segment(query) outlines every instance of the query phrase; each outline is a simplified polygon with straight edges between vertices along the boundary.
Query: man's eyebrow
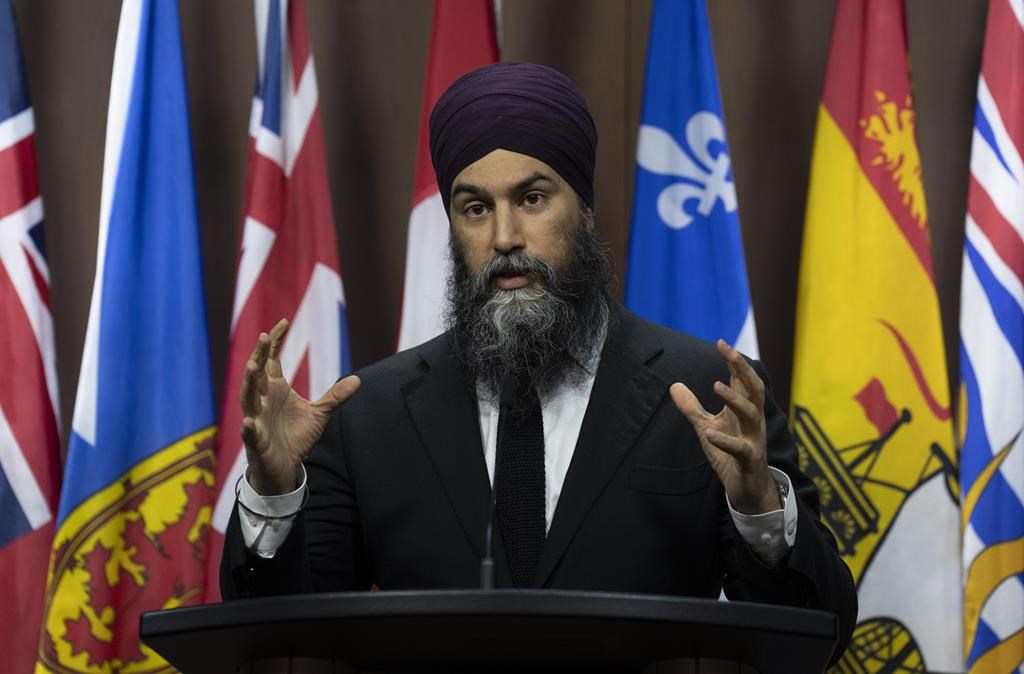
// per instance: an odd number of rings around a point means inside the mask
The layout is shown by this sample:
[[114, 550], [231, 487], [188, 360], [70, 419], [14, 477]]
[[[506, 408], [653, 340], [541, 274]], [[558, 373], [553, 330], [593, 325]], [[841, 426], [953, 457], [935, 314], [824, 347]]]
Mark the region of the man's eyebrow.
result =
[[456, 183], [452, 190], [451, 200], [454, 200], [459, 194], [466, 193], [473, 195], [485, 195], [489, 193], [482, 188], [473, 184], [459, 182], [461, 183]]
[[553, 178], [539, 171], [536, 171], [514, 185], [513, 190], [516, 193], [521, 192], [538, 182], [547, 182], [553, 185], [556, 183]]
[[[550, 176], [539, 171], [535, 171], [515, 184], [510, 190], [514, 193], [519, 193], [539, 182], [544, 182], [556, 184], [555, 180]], [[452, 190], [451, 199], [453, 200], [461, 194], [466, 193], [473, 195], [482, 195], [486, 196], [491, 195], [489, 191], [481, 187], [471, 183], [459, 182], [454, 185]]]

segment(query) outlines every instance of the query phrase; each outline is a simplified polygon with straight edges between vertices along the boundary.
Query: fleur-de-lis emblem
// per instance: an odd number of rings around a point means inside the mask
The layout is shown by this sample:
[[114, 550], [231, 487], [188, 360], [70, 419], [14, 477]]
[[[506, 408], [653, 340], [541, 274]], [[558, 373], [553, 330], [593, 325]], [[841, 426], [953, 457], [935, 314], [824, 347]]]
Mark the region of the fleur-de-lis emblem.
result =
[[691, 158], [668, 132], [655, 126], [641, 125], [637, 153], [638, 164], [644, 169], [655, 174], [682, 177], [692, 182], [675, 182], [663, 189], [657, 197], [657, 211], [664, 223], [676, 230], [690, 225], [694, 218], [683, 209], [685, 202], [697, 200], [696, 212], [708, 217], [717, 201], [721, 201], [727, 213], [737, 209], [734, 183], [728, 176], [731, 163], [728, 153], [723, 150], [713, 157], [709, 148], [714, 140], [725, 144], [724, 125], [717, 115], [705, 110], [694, 114], [686, 124], [685, 134], [687, 143], [696, 161]]

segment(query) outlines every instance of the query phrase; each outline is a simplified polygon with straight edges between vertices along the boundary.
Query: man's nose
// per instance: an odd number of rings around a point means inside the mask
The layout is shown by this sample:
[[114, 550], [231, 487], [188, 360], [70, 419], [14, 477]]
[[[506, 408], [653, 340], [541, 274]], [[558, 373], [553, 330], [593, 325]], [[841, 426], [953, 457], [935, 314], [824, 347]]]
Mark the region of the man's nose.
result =
[[495, 209], [495, 228], [493, 246], [494, 250], [501, 254], [508, 254], [514, 251], [525, 247], [525, 241], [523, 237], [521, 223], [514, 207], [506, 204], [498, 204]]

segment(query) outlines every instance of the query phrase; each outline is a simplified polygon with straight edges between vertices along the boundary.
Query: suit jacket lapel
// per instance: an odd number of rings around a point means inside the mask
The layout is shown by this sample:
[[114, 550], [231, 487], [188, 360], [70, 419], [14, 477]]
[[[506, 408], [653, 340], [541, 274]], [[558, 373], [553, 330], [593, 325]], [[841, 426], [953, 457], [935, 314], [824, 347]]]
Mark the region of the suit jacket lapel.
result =
[[649, 419], [667, 393], [668, 384], [645, 364], [662, 351], [661, 343], [644, 329], [638, 317], [624, 310], [620, 310], [604, 347], [585, 416], [542, 554], [535, 582], [539, 587], [545, 585], [586, 516], [608, 482], [615, 473]]
[[422, 442], [428, 453], [458, 519], [470, 543], [479, 556], [483, 557], [485, 532], [490, 511], [491, 490], [481, 441], [477, 403], [469, 394], [450, 352], [448, 338], [444, 335], [423, 345], [419, 350], [423, 375], [408, 382], [402, 388], [408, 410]]

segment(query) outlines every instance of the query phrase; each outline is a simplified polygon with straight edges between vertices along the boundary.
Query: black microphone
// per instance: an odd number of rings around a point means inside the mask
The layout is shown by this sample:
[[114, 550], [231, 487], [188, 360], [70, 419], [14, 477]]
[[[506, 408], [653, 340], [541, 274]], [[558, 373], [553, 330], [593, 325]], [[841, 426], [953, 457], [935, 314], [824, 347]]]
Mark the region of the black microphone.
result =
[[489, 518], [485, 538], [485, 556], [482, 558], [480, 570], [481, 576], [480, 586], [482, 590], [491, 590], [495, 588], [495, 566], [493, 556], [493, 527], [495, 516], [495, 506], [492, 487], [492, 495]]
[[485, 537], [485, 554], [481, 561], [481, 589], [488, 590], [495, 588], [495, 567], [493, 555], [493, 532], [496, 515], [496, 503], [494, 485], [497, 480], [497, 454], [503, 433], [502, 421], [507, 418], [507, 411], [515, 409], [519, 406], [519, 400], [516, 376], [507, 373], [503, 378], [501, 384], [498, 437], [495, 450], [495, 474], [492, 487], [488, 521]]

